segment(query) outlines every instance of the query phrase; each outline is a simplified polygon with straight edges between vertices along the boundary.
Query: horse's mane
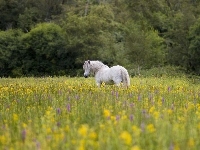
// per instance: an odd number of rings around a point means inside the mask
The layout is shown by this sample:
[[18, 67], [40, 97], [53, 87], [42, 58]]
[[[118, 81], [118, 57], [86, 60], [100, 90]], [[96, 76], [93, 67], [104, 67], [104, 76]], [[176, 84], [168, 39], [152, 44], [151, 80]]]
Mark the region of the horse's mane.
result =
[[91, 67], [91, 68], [95, 74], [99, 69], [101, 69], [103, 67], [108, 67], [108, 66], [104, 64], [100, 61], [96, 60], [98, 61], [90, 61]]

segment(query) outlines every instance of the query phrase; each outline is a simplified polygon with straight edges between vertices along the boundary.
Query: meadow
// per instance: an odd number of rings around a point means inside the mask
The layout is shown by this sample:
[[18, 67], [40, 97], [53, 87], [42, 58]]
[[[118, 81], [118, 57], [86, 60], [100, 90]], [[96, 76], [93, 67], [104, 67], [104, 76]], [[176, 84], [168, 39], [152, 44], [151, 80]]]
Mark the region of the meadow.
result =
[[177, 78], [173, 77], [146, 77], [135, 77], [131, 78], [131, 85], [128, 89], [109, 85], [103, 85], [99, 89], [95, 84], [94, 78], [89, 78], [48, 77], [44, 78], [0, 78], [0, 149], [5, 150], [96, 150], [196, 150], [200, 149], [200, 83], [196, 84], [184, 76]]

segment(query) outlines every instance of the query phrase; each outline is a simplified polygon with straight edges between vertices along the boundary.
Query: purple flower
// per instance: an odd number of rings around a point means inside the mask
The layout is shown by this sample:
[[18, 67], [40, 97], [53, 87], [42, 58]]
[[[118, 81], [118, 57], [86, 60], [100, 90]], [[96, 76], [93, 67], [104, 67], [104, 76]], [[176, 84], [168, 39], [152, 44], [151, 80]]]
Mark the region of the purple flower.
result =
[[164, 104], [165, 100], [164, 96], [163, 98], [162, 96], [162, 104]]
[[79, 100], [80, 97], [77, 95], [75, 97], [76, 100]]
[[59, 108], [56, 109], [57, 114], [61, 114], [61, 109]]
[[116, 92], [116, 98], [118, 98], [119, 94], [120, 93]]
[[24, 130], [26, 129], [22, 130], [21, 135], [22, 141], [24, 142], [26, 138], [26, 130]]
[[130, 121], [133, 121], [134, 119], [134, 115], [132, 113], [129, 118], [130, 118]]
[[120, 119], [120, 115], [117, 115], [116, 117], [116, 121], [119, 121]]
[[70, 112], [71, 111], [71, 107], [70, 104], [67, 104], [67, 111]]
[[168, 90], [169, 93], [171, 91], [171, 87], [169, 85]]
[[62, 91], [60, 90], [58, 90], [58, 94], [61, 95], [62, 95]]
[[35, 143], [36, 141], [36, 146], [37, 150], [40, 150], [40, 145], [39, 141], [36, 140]]
[[174, 146], [173, 143], [171, 143], [169, 149], [170, 150], [174, 150]]
[[131, 108], [134, 107], [134, 103], [131, 103], [130, 106]]
[[68, 95], [68, 101], [72, 100], [71, 99], [70, 95], [69, 97]]
[[61, 123], [59, 122], [57, 122], [57, 126], [60, 127]]
[[172, 104], [171, 107], [172, 110], [174, 110], [174, 104]]
[[145, 123], [141, 123], [141, 129], [143, 133], [145, 130]]
[[139, 93], [138, 95], [138, 101], [142, 100], [141, 99], [141, 95]]
[[151, 94], [149, 94], [149, 100], [153, 100], [153, 95]]

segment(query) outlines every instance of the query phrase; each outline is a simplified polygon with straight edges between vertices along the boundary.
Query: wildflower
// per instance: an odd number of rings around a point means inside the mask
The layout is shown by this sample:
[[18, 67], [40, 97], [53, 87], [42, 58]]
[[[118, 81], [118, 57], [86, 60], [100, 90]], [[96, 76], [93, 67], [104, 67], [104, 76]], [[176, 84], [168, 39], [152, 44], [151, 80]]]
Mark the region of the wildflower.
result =
[[1, 135], [0, 138], [0, 142], [1, 144], [5, 144], [6, 142], [6, 137], [3, 135]]
[[26, 129], [22, 130], [21, 135], [22, 141], [24, 142], [26, 138], [26, 130], [24, 130]]
[[165, 102], [165, 98], [163, 96], [162, 98], [162, 104], [166, 103]]
[[159, 118], [160, 114], [158, 111], [155, 111], [153, 114], [154, 118], [157, 119]]
[[70, 112], [71, 111], [71, 107], [70, 104], [67, 104], [67, 112]]
[[138, 95], [138, 101], [142, 100], [141, 99], [141, 95], [139, 93]]
[[119, 121], [120, 119], [120, 115], [117, 115], [116, 117], [116, 121]]
[[190, 138], [188, 142], [188, 146], [191, 148], [192, 147], [194, 147], [195, 143], [194, 139], [192, 138]]
[[57, 114], [61, 114], [61, 109], [59, 108], [56, 109]]
[[120, 135], [120, 137], [124, 142], [126, 145], [130, 145], [132, 141], [132, 138], [129, 132], [125, 131], [123, 131]]
[[97, 137], [96, 131], [95, 133], [94, 131], [90, 133], [89, 136], [91, 139], [95, 140]]
[[13, 114], [13, 119], [15, 122], [18, 121], [18, 115], [17, 114]]
[[140, 147], [138, 146], [134, 146], [130, 149], [133, 150], [140, 150]]
[[153, 124], [149, 124], [149, 126], [148, 124], [146, 128], [148, 132], [152, 133], [156, 131], [156, 130]]
[[104, 116], [106, 117], [110, 117], [111, 114], [110, 111], [105, 109], [104, 112]]
[[134, 115], [132, 113], [129, 118], [131, 122], [132, 121], [134, 120]]
[[40, 149], [41, 145], [40, 147], [40, 142], [36, 140], [35, 143], [37, 149]]
[[178, 144], [175, 144], [174, 149], [175, 150], [180, 150], [180, 148]]
[[67, 132], [69, 132], [70, 128], [69, 129], [69, 125], [66, 125], [65, 129], [63, 129]]
[[86, 136], [88, 131], [88, 126], [87, 125], [83, 125], [78, 129], [78, 133], [82, 136]]
[[52, 130], [49, 126], [46, 130], [46, 131], [48, 134], [52, 133]]
[[173, 112], [172, 109], [167, 109], [168, 116], [169, 114], [170, 116]]
[[47, 116], [51, 114], [51, 111], [47, 110], [49, 111], [46, 111], [46, 114]]
[[132, 129], [133, 131], [135, 136], [139, 136], [141, 132], [141, 129], [134, 125], [133, 124]]
[[149, 113], [153, 113], [155, 111], [155, 107], [153, 106], [152, 106], [149, 111]]
[[103, 129], [105, 128], [105, 125], [104, 124], [100, 124], [100, 128]]
[[27, 124], [25, 123], [23, 123], [22, 126], [23, 128], [27, 128]]
[[80, 146], [79, 146], [78, 150], [85, 150], [85, 140], [81, 140], [80, 142]]
[[127, 118], [126, 114], [125, 116], [124, 114], [122, 117], [122, 120], [126, 120]]

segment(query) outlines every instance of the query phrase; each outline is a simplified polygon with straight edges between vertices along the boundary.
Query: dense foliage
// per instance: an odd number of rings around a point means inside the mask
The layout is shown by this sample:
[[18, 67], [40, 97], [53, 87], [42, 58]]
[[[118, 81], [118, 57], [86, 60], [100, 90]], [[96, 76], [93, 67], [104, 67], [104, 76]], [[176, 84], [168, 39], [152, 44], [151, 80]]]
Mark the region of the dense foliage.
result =
[[200, 29], [199, 23], [200, 17], [200, 1], [194, 0], [152, 0], [151, 2], [148, 0], [87, 0], [39, 0], [0, 0], [0, 69], [0, 76], [19, 76], [64, 75], [79, 75], [82, 68], [82, 62], [87, 59], [98, 59], [109, 65], [119, 64], [125, 66], [133, 74], [137, 71], [154, 67], [162, 67], [168, 65], [172, 65], [181, 67], [188, 72], [200, 74], [200, 67], [199, 63], [200, 57], [199, 53], [200, 37], [199, 39]]

